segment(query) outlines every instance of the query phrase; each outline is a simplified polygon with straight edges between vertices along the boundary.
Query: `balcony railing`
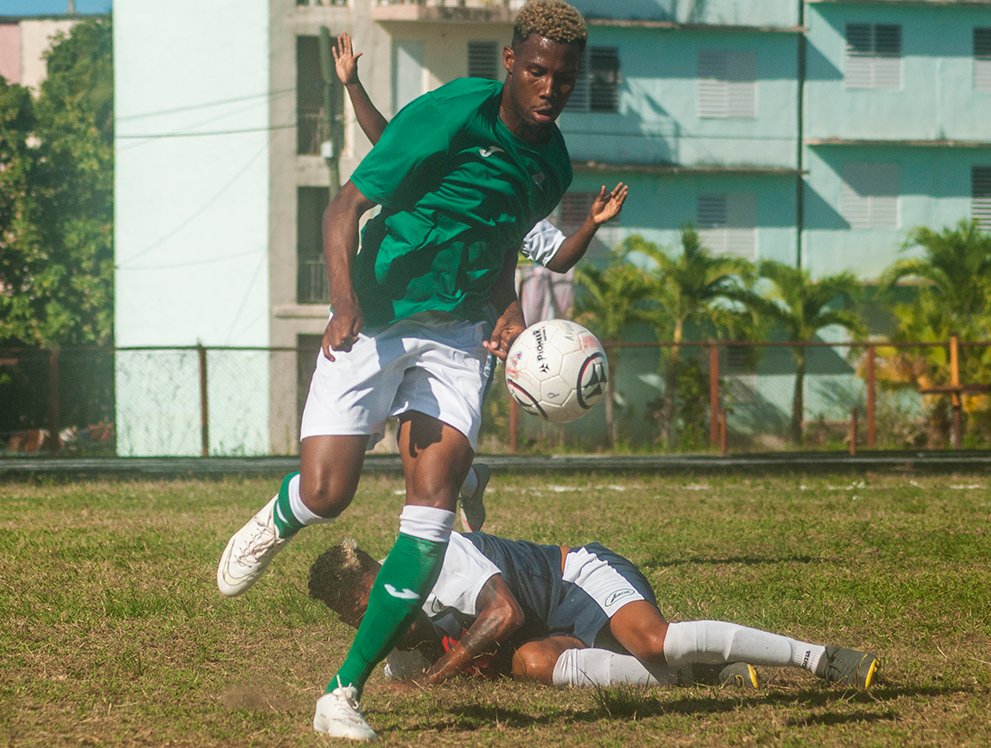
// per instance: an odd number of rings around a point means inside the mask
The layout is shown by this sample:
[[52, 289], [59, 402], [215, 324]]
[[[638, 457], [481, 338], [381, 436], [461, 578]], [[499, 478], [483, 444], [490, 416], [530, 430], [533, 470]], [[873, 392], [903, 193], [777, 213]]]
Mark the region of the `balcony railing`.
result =
[[326, 263], [323, 256], [316, 257], [300, 258], [298, 264], [298, 304], [321, 304], [329, 302], [329, 286], [327, 274]]
[[511, 22], [525, 0], [377, 0], [372, 17], [377, 21], [461, 22]]
[[299, 108], [297, 115], [297, 154], [316, 155], [321, 153], [321, 144], [328, 139], [327, 127], [322, 108], [315, 109], [305, 108]]

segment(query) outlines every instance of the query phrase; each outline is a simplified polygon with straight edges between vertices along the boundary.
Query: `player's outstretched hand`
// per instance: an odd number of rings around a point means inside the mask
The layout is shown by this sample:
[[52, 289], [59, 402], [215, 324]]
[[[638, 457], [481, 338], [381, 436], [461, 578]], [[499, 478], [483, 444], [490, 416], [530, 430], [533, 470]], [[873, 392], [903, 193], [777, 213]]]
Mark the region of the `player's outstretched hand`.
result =
[[600, 225], [612, 219], [619, 214], [628, 195], [629, 187], [625, 183], [619, 182], [611, 191], [607, 193], [605, 185], [600, 186], [600, 191], [590, 207], [589, 216], [596, 224]]
[[346, 32], [337, 36], [337, 43], [332, 49], [333, 56], [335, 61], [335, 69], [339, 79], [344, 85], [351, 85], [357, 82], [358, 78], [357, 67], [357, 61], [363, 52], [354, 53], [351, 38]]
[[511, 345], [526, 327], [518, 302], [511, 305], [497, 320], [490, 338], [482, 344], [491, 353], [501, 360], [506, 360]]

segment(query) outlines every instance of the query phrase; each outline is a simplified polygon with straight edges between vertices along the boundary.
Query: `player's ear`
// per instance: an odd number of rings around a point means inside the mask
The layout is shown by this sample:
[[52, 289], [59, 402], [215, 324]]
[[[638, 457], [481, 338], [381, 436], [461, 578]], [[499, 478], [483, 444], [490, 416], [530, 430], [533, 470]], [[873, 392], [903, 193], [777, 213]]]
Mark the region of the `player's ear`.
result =
[[503, 49], [503, 65], [507, 75], [512, 75], [512, 69], [515, 59], [515, 53], [511, 46], [507, 45]]

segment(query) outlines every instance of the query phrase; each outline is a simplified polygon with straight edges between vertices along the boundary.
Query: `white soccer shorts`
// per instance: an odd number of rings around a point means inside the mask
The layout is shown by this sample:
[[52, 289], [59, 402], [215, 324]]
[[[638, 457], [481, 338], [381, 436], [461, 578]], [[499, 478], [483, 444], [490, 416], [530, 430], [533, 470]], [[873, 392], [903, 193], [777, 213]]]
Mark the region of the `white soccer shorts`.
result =
[[488, 363], [489, 354], [483, 345], [491, 326], [484, 322], [466, 322], [443, 314], [427, 312], [418, 314], [367, 334], [361, 333], [350, 352], [333, 352], [336, 359], [333, 363], [319, 351], [301, 423], [301, 438], [324, 435], [371, 435], [370, 446], [383, 436], [388, 419], [414, 410], [442, 421], [465, 435], [474, 451], [477, 444], [483, 396], [491, 372]]
[[634, 565], [623, 557], [597, 543], [573, 549], [566, 555], [562, 580], [575, 584], [595, 602], [606, 616], [610, 618], [621, 608], [631, 602], [648, 599], [645, 592], [652, 598], [648, 582]]

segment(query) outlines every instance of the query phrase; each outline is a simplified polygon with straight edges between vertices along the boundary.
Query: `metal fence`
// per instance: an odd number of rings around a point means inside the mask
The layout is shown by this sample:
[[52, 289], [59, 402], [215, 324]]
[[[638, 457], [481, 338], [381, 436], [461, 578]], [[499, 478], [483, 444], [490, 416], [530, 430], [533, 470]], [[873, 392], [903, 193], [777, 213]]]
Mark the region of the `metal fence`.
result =
[[[845, 343], [739, 342], [660, 344], [654, 342], [606, 344], [615, 397], [609, 410], [601, 403], [576, 423], [550, 424], [520, 412], [508, 396], [500, 366], [487, 396], [479, 449], [487, 453], [545, 451], [649, 452], [753, 452], [804, 449], [841, 450], [991, 446], [991, 382], [967, 380], [967, 372], [991, 370], [991, 342], [959, 342], [953, 339], [936, 343]], [[0, 453], [42, 452], [96, 455], [280, 455], [297, 453], [299, 418], [317, 351], [311, 348], [180, 347], [21, 349], [0, 350]], [[797, 361], [804, 360], [804, 383], [797, 391]], [[941, 365], [934, 371], [919, 364], [923, 356]], [[394, 440], [386, 439], [380, 449], [394, 449]]]

